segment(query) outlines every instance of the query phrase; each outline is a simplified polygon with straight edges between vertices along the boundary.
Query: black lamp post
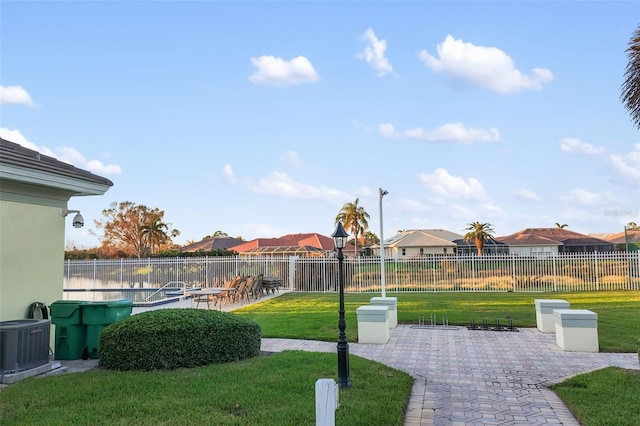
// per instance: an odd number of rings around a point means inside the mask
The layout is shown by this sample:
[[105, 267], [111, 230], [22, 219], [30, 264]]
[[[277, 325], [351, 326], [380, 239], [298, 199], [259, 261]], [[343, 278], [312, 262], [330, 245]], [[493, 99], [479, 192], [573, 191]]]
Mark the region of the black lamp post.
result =
[[351, 383], [349, 371], [349, 347], [345, 332], [346, 327], [344, 303], [344, 283], [343, 260], [344, 258], [342, 250], [346, 246], [348, 235], [344, 229], [342, 223], [339, 221], [332, 236], [334, 240], [335, 247], [338, 251], [339, 293], [339, 336], [337, 345], [338, 365], [338, 383], [340, 388], [347, 388], [351, 387]]

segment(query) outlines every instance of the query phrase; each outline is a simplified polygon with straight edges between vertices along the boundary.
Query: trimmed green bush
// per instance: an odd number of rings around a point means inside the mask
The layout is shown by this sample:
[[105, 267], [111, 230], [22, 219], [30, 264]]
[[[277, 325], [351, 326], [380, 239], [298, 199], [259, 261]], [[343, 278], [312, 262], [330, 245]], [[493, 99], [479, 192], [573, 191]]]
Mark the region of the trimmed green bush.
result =
[[247, 318], [230, 313], [213, 310], [187, 309], [161, 309], [137, 314], [123, 319], [108, 326], [101, 332], [99, 347], [99, 363], [101, 367], [117, 370], [166, 370], [180, 368], [189, 368], [211, 364], [235, 361], [260, 354], [261, 338], [261, 329], [259, 324]]

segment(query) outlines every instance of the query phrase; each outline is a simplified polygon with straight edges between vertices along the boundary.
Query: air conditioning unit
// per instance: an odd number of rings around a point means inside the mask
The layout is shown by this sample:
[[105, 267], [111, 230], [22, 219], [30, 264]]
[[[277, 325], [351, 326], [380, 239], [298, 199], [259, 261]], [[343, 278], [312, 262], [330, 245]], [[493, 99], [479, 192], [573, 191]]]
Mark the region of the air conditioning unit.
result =
[[34, 319], [20, 319], [0, 322], [0, 375], [16, 373], [38, 367], [49, 362], [50, 324], [50, 320]]

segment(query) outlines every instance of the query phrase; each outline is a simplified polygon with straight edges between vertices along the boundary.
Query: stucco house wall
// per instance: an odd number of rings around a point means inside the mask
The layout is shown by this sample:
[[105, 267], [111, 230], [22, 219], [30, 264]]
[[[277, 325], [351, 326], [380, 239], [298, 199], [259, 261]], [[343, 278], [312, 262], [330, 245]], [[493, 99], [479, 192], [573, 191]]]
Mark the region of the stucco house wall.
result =
[[64, 218], [60, 216], [56, 207], [0, 200], [0, 296], [0, 321], [26, 318], [27, 310], [32, 302], [39, 301], [49, 305], [56, 300], [62, 299], [63, 293], [62, 285], [64, 261]]
[[[457, 245], [452, 241], [463, 236], [443, 229], [420, 229], [418, 230], [409, 230], [401, 231], [384, 241], [384, 246], [385, 258], [403, 259], [401, 258], [435, 255], [450, 255], [455, 254]], [[373, 255], [380, 255], [380, 245], [372, 247]]]
[[[71, 226], [73, 214], [63, 218], [60, 209], [67, 208], [69, 199], [75, 196], [102, 195], [114, 184], [109, 180], [6, 140], [0, 138], [0, 321], [25, 319], [31, 302], [41, 302], [49, 306], [54, 302], [63, 298], [64, 250], [65, 226]], [[51, 327], [51, 347], [53, 348], [55, 327]]]
[[386, 257], [390, 257], [398, 259], [406, 257], [416, 257], [430, 255], [450, 255], [455, 254], [455, 246], [427, 246], [425, 247], [390, 247], [391, 254], [386, 254], [390, 252], [388, 252], [385, 246], [385, 253]]

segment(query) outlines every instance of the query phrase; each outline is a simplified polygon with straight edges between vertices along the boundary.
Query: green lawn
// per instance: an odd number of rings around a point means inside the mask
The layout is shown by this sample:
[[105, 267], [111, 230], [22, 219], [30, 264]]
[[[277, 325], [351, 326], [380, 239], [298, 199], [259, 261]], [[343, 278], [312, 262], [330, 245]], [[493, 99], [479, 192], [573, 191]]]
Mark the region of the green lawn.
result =
[[[101, 370], [26, 380], [0, 389], [0, 422], [3, 426], [40, 424], [55, 425], [83, 424], [92, 425], [183, 425], [187, 424], [246, 425], [315, 425], [315, 381], [320, 378], [337, 378], [337, 360], [335, 354], [287, 351], [227, 364], [160, 372], [121, 372]], [[516, 327], [535, 327], [534, 298], [568, 299], [572, 308], [589, 309], [599, 314], [599, 334], [601, 351], [635, 352], [640, 334], [640, 291], [589, 293], [413, 293], [387, 294], [398, 298], [398, 318], [400, 323], [418, 323], [418, 318], [436, 314], [440, 323], [442, 314], [448, 316], [449, 324], [466, 325], [474, 318], [478, 321], [513, 318]], [[336, 412], [336, 423], [354, 425], [402, 425], [412, 383], [411, 376], [376, 362], [350, 355], [350, 372], [354, 387], [340, 391], [340, 407]], [[637, 372], [618, 369], [605, 369], [558, 384], [554, 388], [584, 425], [631, 425], [639, 418], [639, 380]], [[252, 318], [261, 325], [264, 337], [312, 339], [336, 342], [338, 333], [338, 294], [290, 293], [277, 298], [247, 306], [234, 312]], [[357, 342], [356, 308], [378, 294], [346, 294], [345, 299], [348, 339]]]
[[[40, 378], [31, 378], [11, 385], [0, 390], [0, 422], [3, 426], [44, 425], [177, 425], [226, 425], [295, 426], [315, 424], [315, 382], [321, 378], [337, 378], [337, 360], [335, 354], [285, 351], [280, 353], [256, 357], [238, 362], [171, 371], [129, 372], [98, 370]], [[412, 379], [408, 374], [373, 361], [350, 355], [350, 376], [355, 386], [339, 391], [340, 408], [335, 412], [337, 425], [402, 425], [406, 406], [411, 392]]]
[[[604, 352], [635, 352], [640, 334], [640, 291], [610, 291], [605, 292], [552, 293], [473, 292], [439, 293], [387, 293], [387, 296], [398, 297], [398, 323], [417, 323], [421, 316], [429, 324], [430, 315], [435, 313], [438, 323], [442, 323], [442, 315], [447, 316], [450, 325], [469, 325], [473, 317], [479, 323], [485, 318], [493, 324], [497, 318], [504, 324], [511, 317], [516, 328], [536, 327], [534, 299], [563, 299], [569, 301], [572, 309], [588, 309], [597, 313], [600, 350]], [[338, 295], [323, 293], [287, 293], [277, 298], [261, 303], [249, 305], [233, 312], [251, 318], [261, 325], [264, 337], [293, 338], [329, 341], [336, 341], [338, 332]], [[359, 306], [369, 304], [370, 298], [381, 294], [345, 294], [345, 315], [347, 323], [347, 339], [352, 342], [357, 342], [357, 321], [356, 310]]]
[[634, 426], [640, 424], [640, 371], [628, 370], [615, 367], [610, 367], [576, 376], [551, 387], [565, 403], [581, 424], [585, 426]]

